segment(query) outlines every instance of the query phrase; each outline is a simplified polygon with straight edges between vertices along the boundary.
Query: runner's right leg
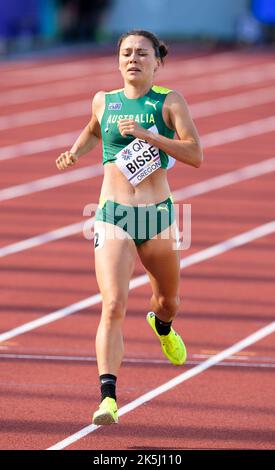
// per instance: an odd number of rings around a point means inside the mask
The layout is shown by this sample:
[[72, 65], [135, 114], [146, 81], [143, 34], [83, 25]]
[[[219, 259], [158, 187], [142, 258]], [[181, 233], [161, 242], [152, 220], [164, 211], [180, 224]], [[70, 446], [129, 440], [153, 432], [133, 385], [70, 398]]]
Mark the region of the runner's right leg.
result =
[[[102, 297], [102, 313], [96, 337], [96, 350], [98, 367], [101, 386], [101, 402], [98, 409], [93, 413], [93, 424], [98, 425], [108, 425], [118, 422], [118, 414], [116, 400], [116, 379], [122, 361], [124, 349], [123, 344], [122, 328], [125, 315], [129, 288], [129, 283], [134, 269], [136, 250], [133, 240], [119, 227], [100, 221], [96, 221], [95, 226], [95, 263], [97, 280]], [[110, 230], [117, 236], [110, 237]]]
[[[126, 306], [128, 298], [129, 284], [135, 266], [136, 248], [133, 240], [119, 227], [100, 221], [96, 221], [95, 226], [95, 233], [98, 233], [98, 241], [95, 237], [95, 262], [96, 276], [99, 288], [102, 295], [102, 313], [96, 337], [96, 350], [99, 375], [106, 374], [111, 374], [117, 376], [121, 363], [124, 349], [123, 344], [122, 327], [126, 311]], [[106, 235], [109, 229], [115, 230], [116, 236], [112, 239]]]

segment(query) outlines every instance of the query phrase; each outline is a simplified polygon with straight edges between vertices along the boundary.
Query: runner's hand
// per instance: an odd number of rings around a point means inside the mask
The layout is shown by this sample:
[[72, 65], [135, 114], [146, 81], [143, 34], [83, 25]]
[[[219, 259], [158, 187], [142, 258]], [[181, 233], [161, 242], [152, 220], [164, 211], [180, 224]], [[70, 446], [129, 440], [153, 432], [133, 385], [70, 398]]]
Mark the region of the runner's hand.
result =
[[68, 151], [65, 152], [60, 154], [60, 155], [56, 160], [56, 165], [59, 170], [63, 170], [69, 167], [74, 165], [78, 160], [78, 157], [77, 157], [70, 152]]
[[122, 136], [126, 137], [127, 135], [131, 135], [137, 138], [145, 139], [148, 135], [148, 130], [140, 126], [136, 121], [132, 120], [124, 119], [122, 119], [118, 121], [118, 127], [120, 132]]

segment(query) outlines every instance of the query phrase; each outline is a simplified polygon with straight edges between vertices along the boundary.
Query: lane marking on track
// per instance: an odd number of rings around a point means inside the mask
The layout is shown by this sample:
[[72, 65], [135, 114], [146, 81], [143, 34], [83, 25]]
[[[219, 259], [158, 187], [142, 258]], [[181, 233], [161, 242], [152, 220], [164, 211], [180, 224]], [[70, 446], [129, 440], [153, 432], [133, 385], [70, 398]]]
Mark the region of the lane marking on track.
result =
[[[97, 73], [113, 73], [117, 66], [117, 62], [114, 56], [100, 58], [92, 58], [79, 60], [75, 60], [63, 63], [50, 64], [34, 66], [27, 68], [22, 68], [22, 63], [18, 66], [20, 70], [1, 70], [0, 85], [3, 80], [3, 85], [16, 87], [23, 84], [33, 86], [35, 82], [65, 80], [73, 80], [78, 76], [82, 77], [85, 74], [91, 77], [91, 71], [94, 79]], [[177, 66], [184, 66], [182, 71], [183, 76], [194, 75], [200, 75], [204, 73], [204, 68], [206, 68], [208, 73], [213, 73], [219, 70], [231, 68], [247, 67], [250, 64], [243, 64], [239, 56], [231, 52], [220, 53], [188, 59], [175, 60], [172, 56], [171, 62]]]
[[0, 258], [36, 247], [50, 242], [55, 241], [74, 235], [79, 234], [83, 229], [84, 221], [80, 221], [54, 230], [43, 234], [26, 239], [7, 246], [0, 249]]
[[[90, 116], [91, 112], [90, 107], [89, 100], [86, 99], [62, 104], [58, 106], [53, 106], [36, 110], [27, 111], [0, 116], [0, 131], [39, 124], [67, 119], [80, 116]], [[272, 103], [275, 99], [275, 86], [244, 92], [224, 97], [203, 101], [193, 104], [189, 104], [189, 108], [192, 116], [195, 119], [232, 111], [239, 109], [243, 109], [257, 106], [268, 103]]]
[[[217, 354], [187, 371], [164, 383], [160, 386], [141, 396], [118, 410], [119, 418], [162, 394], [166, 392], [208, 369], [216, 365], [225, 359], [242, 350], [271, 334], [275, 332], [275, 321], [269, 324]], [[87, 426], [70, 436], [48, 448], [47, 450], [60, 450], [65, 448], [100, 428], [101, 426], [92, 425]]]
[[37, 110], [33, 110], [9, 114], [4, 116], [0, 116], [0, 131], [40, 124], [48, 122], [59, 121], [72, 118], [72, 117], [87, 116], [91, 114], [90, 104], [88, 99], [84, 100], [81, 100], [59, 105], [60, 106], [53, 106], [45, 108], [42, 107]]
[[[186, 95], [206, 93], [212, 90], [217, 92], [218, 91], [230, 89], [243, 86], [247, 87], [250, 85], [254, 85], [263, 81], [274, 81], [275, 77], [275, 65], [270, 63], [261, 68], [257, 65], [240, 72], [233, 71], [231, 72], [227, 71], [226, 74], [217, 74], [213, 77], [209, 77], [204, 80], [197, 78], [184, 83], [184, 87]], [[182, 80], [178, 75], [174, 73], [173, 82], [177, 83]]]
[[[172, 80], [176, 83], [184, 79], [184, 83], [185, 95], [197, 94], [205, 92], [229, 89], [244, 86], [254, 85], [268, 80], [273, 81], [275, 68], [274, 63], [267, 62], [260, 66], [252, 64], [245, 67], [245, 70], [240, 69], [218, 73], [213, 76], [205, 71], [203, 77], [187, 79], [185, 74], [181, 65], [174, 64], [170, 64], [170, 68], [160, 72], [158, 81], [162, 83], [168, 80]], [[96, 92], [103, 83], [105, 87], [119, 88], [121, 85], [121, 78], [118, 69], [112, 73], [97, 75], [92, 83], [89, 75], [82, 77], [76, 77], [72, 80], [68, 79], [54, 84], [32, 85], [25, 87], [0, 93], [0, 100], [1, 106], [14, 105], [41, 100], [43, 101], [56, 98], [60, 99], [66, 96], [72, 96], [89, 93], [90, 95]], [[208, 71], [211, 66], [208, 62]]]
[[[38, 354], [22, 354], [0, 353], [0, 360], [30, 361], [65, 362], [96, 363], [98, 359], [94, 356], [92, 357], [84, 356], [40, 355]], [[233, 355], [231, 357], [234, 361], [221, 362], [215, 365], [220, 366], [238, 367], [267, 368], [275, 368], [275, 362], [264, 362], [264, 358], [254, 358], [253, 357], [253, 362], [250, 357]], [[157, 359], [133, 358], [123, 358], [123, 364], [127, 364], [150, 365], [154, 366], [159, 364], [169, 367], [171, 366], [167, 360]], [[194, 358], [203, 359], [213, 357], [213, 355], [209, 355], [191, 354], [190, 359], [184, 365], [197, 365], [202, 363]], [[275, 360], [275, 358], [268, 358], [270, 359]]]
[[275, 131], [275, 115], [266, 118], [253, 121], [221, 130], [215, 131], [202, 136], [201, 141], [204, 148], [209, 148], [214, 147], [218, 145], [222, 145], [246, 139], [249, 137], [255, 137], [259, 135], [264, 134]]
[[184, 188], [173, 191], [173, 197], [175, 201], [179, 201], [185, 199], [201, 195], [205, 193], [223, 188], [228, 186], [232, 184], [236, 184], [256, 177], [259, 177], [272, 172], [275, 171], [275, 157], [267, 159], [255, 164], [253, 164], [210, 178], [204, 181], [198, 182]]
[[268, 103], [273, 103], [275, 96], [275, 87], [264, 87], [266, 88], [257, 89], [252, 91], [248, 91], [228, 96], [225, 96], [211, 100], [207, 100], [189, 105], [192, 117], [196, 119], [214, 115], [233, 111], [241, 109], [246, 109], [252, 107], [257, 106]]
[[[82, 129], [79, 130], [42, 138], [30, 141], [23, 142], [0, 148], [0, 160], [7, 160], [20, 157], [27, 156], [47, 151], [64, 147], [71, 144], [72, 141], [81, 133]], [[239, 100], [233, 96], [230, 96], [219, 98], [220, 102], [221, 112], [225, 112], [227, 108], [229, 110], [247, 108], [249, 105], [249, 100], [251, 99], [255, 100], [255, 104], [266, 103], [268, 99], [268, 96], [264, 90], [254, 90], [254, 96], [252, 91], [248, 97], [248, 92], [244, 94], [243, 98]], [[194, 117], [199, 118], [201, 112], [201, 117], [215, 114], [215, 100], [207, 100], [209, 101], [193, 104]], [[220, 133], [231, 130], [240, 133], [245, 132], [246, 128], [248, 133], [250, 128], [255, 122], [255, 129], [259, 123], [270, 120], [273, 116], [270, 117], [248, 123], [243, 124], [219, 131], [216, 131]], [[273, 101], [273, 91], [270, 94], [270, 100]], [[219, 105], [220, 104], [216, 103], [218, 109]], [[274, 130], [273, 126], [270, 130]], [[43, 116], [43, 111], [40, 112]], [[242, 106], [239, 104], [242, 102]], [[260, 133], [264, 133], [262, 130]], [[67, 104], [63, 106], [68, 106]]]
[[[180, 269], [182, 269], [209, 259], [231, 250], [231, 249], [239, 247], [264, 236], [269, 235], [275, 232], [275, 220], [262, 225], [221, 242], [181, 259], [180, 264]], [[26, 323], [0, 334], [0, 342], [6, 341], [10, 339], [35, 329], [63, 318], [97, 304], [101, 303], [102, 299], [101, 294], [98, 293], [82, 300], [32, 321]], [[148, 276], [145, 274], [132, 279], [130, 282], [129, 290], [131, 290], [144, 285], [149, 282]]]
[[[173, 191], [173, 197], [175, 202], [200, 195], [237, 183], [275, 171], [275, 157], [257, 163], [202, 181], [177, 190]], [[73, 235], [77, 234], [83, 231], [84, 221], [75, 223], [35, 236], [29, 238], [0, 248], [0, 258], [42, 245], [49, 242], [54, 241]], [[5, 197], [2, 192], [2, 196], [7, 198], [10, 197], [10, 193], [5, 193]], [[90, 219], [90, 228], [92, 228], [93, 222], [94, 219]], [[85, 167], [84, 170], [88, 172], [89, 167]], [[1, 190], [0, 192], [0, 201], [1, 199]]]
[[48, 65], [41, 74], [41, 68], [18, 71], [14, 71], [11, 73], [1, 73], [0, 80], [0, 84], [3, 91], [6, 87], [6, 92], [9, 93], [13, 87], [13, 89], [20, 86], [35, 86], [36, 83], [49, 83], [54, 82], [53, 87], [58, 81], [69, 80], [73, 81], [76, 78], [86, 76], [96, 78], [98, 74], [102, 75], [103, 74], [114, 73], [116, 65], [115, 60], [108, 62], [104, 61], [100, 64], [91, 60], [87, 60], [76, 63]]
[[103, 175], [103, 166], [101, 163], [94, 165], [88, 166], [67, 172], [68, 173], [62, 173], [44, 178], [21, 184], [13, 186], [0, 190], [0, 201], [10, 200], [16, 198], [47, 190], [52, 189], [58, 188], [65, 185], [70, 184]]
[[52, 150], [64, 148], [71, 144], [80, 134], [82, 130], [78, 130], [43, 138], [12, 145], [7, 146], [0, 149], [0, 161], [8, 160], [19, 157], [35, 155], [39, 153], [46, 152]]
[[[100, 164], [89, 166], [75, 170], [72, 170], [64, 174], [51, 176], [19, 185], [8, 187], [0, 190], [0, 201], [8, 200], [17, 197], [23, 196], [37, 192], [58, 187], [58, 185], [64, 185], [87, 179], [91, 177], [100, 175], [103, 171], [102, 167], [100, 172]], [[267, 118], [249, 123], [206, 134], [201, 137], [201, 139], [204, 149], [210, 148], [227, 143], [231, 143], [237, 141], [250, 137], [271, 132], [275, 130], [275, 115]], [[34, 149], [29, 143], [24, 143], [28, 146], [25, 149], [28, 155], [36, 149], [41, 148], [40, 145], [41, 140], [35, 141]], [[19, 155], [12, 153], [8, 154], [3, 151], [2, 156], [0, 151], [0, 159], [15, 158]], [[60, 143], [59, 137], [62, 141], [67, 138], [65, 133], [61, 136], [57, 136]], [[43, 145], [55, 145], [52, 141], [47, 143], [45, 139]], [[72, 137], [72, 132], [68, 134]], [[23, 148], [22, 153], [24, 152]]]
[[[1, 106], [16, 105], [37, 100], [45, 100], [79, 94], [90, 93], [97, 87], [104, 82], [106, 86], [116, 87], [116, 82], [118, 88], [121, 81], [116, 62], [109, 64], [110, 56], [106, 64], [106, 57], [104, 67], [99, 67], [93, 63], [92, 67], [96, 69], [96, 74], [91, 82], [91, 77], [87, 70], [87, 74], [79, 73], [76, 68], [73, 80], [68, 73], [62, 78], [60, 71], [60, 64], [56, 65], [59, 69], [58, 77], [63, 81], [61, 83], [55, 80], [54, 87], [50, 76], [46, 83], [36, 85], [31, 81], [23, 87], [6, 90], [0, 94], [0, 100]], [[227, 57], [223, 54], [219, 54], [211, 56], [192, 59], [170, 61], [168, 69], [160, 71], [159, 80], [167, 80], [175, 78], [175, 69], [178, 69], [178, 74], [181, 78], [186, 80], [187, 76], [202, 75], [204, 80], [206, 71], [208, 76], [214, 73], [236, 67], [236, 71], [237, 75], [244, 66], [246, 71], [252, 66], [252, 74], [255, 67], [254, 62], [246, 63], [241, 61], [232, 54]], [[272, 63], [266, 62], [261, 64], [261, 69], [265, 78], [265, 67], [267, 67], [267, 72]], [[8, 77], [4, 77], [5, 85], [8, 81]], [[31, 77], [33, 76], [33, 69], [29, 72]], [[222, 73], [218, 76], [222, 77]]]

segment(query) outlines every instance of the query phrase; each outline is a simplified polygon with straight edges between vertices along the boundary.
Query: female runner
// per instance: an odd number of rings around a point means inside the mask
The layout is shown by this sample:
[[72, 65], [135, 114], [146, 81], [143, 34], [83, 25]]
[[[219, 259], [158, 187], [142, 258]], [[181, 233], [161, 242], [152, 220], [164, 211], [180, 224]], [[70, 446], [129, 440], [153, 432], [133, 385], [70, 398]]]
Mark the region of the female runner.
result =
[[[102, 297], [102, 313], [96, 336], [96, 350], [101, 392], [101, 403], [93, 415], [93, 423], [97, 425], [117, 423], [116, 382], [124, 351], [122, 330], [127, 304], [129, 284], [134, 268], [137, 252], [149, 277], [152, 289], [150, 311], [147, 315], [147, 321], [160, 341], [163, 353], [173, 365], [182, 365], [186, 360], [186, 348], [181, 338], [171, 326], [179, 307], [179, 284], [180, 276], [179, 253], [175, 247], [176, 229], [173, 204], [167, 179], [167, 168], [170, 155], [180, 162], [198, 168], [203, 158], [199, 137], [183, 97], [177, 92], [164, 87], [154, 86], [154, 76], [167, 54], [167, 47], [151, 32], [140, 30], [132, 30], [122, 35], [118, 43], [119, 69], [124, 81], [124, 88], [108, 92], [100, 91], [93, 98], [91, 119], [70, 150], [63, 153], [56, 160], [58, 169], [63, 170], [75, 164], [78, 158], [91, 150], [102, 140], [104, 175], [99, 204], [96, 215], [94, 240], [96, 277]], [[175, 131], [179, 139], [173, 139]]]

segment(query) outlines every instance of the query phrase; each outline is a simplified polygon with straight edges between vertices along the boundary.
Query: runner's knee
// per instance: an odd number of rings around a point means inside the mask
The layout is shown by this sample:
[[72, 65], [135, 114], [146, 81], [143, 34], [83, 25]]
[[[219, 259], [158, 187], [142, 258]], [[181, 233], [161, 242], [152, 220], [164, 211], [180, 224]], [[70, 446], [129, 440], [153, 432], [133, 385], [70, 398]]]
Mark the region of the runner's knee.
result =
[[180, 299], [178, 295], [174, 296], [160, 296], [156, 297], [156, 301], [159, 311], [160, 314], [167, 316], [167, 319], [169, 322], [168, 317], [172, 319], [176, 314], [179, 308], [180, 303]]
[[122, 300], [118, 298], [114, 297], [102, 301], [104, 302], [103, 303], [103, 315], [106, 320], [111, 321], [122, 321], [124, 317], [126, 308], [126, 303]]

